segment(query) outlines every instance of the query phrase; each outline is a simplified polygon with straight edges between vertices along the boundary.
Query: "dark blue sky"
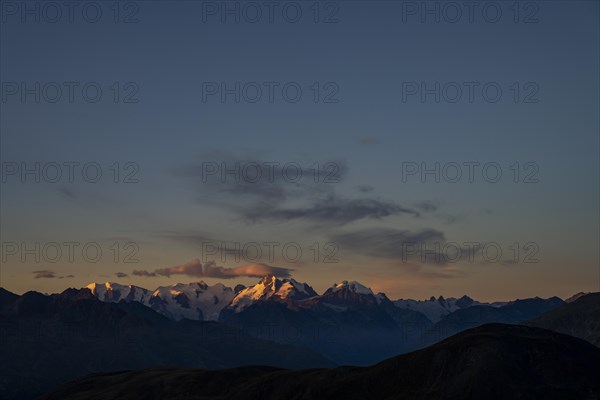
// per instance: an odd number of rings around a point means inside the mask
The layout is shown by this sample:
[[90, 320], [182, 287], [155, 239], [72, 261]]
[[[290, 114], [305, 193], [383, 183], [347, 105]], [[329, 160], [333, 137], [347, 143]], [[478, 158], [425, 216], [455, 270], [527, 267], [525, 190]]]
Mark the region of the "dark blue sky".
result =
[[[133, 269], [151, 271], [203, 257], [200, 241], [300, 243], [306, 254], [311, 243], [337, 243], [339, 263], [260, 259], [265, 264], [292, 269], [291, 275], [322, 289], [341, 279], [355, 279], [395, 297], [470, 294], [487, 300], [533, 295], [563, 295], [598, 289], [599, 196], [599, 7], [596, 1], [520, 2], [516, 15], [513, 1], [479, 2], [470, 21], [467, 7], [461, 5], [462, 19], [451, 23], [455, 10], [440, 2], [351, 1], [329, 2], [275, 2], [272, 22], [266, 6], [259, 4], [263, 17], [253, 24], [254, 10], [240, 2], [162, 1], [121, 2], [116, 20], [113, 2], [97, 2], [103, 15], [93, 24], [95, 6], [79, 2], [70, 23], [66, 7], [60, 21], [53, 23], [54, 11], [37, 2], [2, 2], [1, 36], [1, 154], [5, 176], [2, 186], [2, 243], [99, 242], [107, 255], [112, 242], [139, 244], [138, 264], [115, 263], [108, 255], [98, 262], [37, 261], [4, 254], [1, 285], [18, 292], [30, 289], [49, 291], [115, 278], [116, 271], [130, 275], [117, 280], [148, 287], [200, 278], [189, 276], [133, 277]], [[309, 177], [298, 184], [280, 180], [268, 185], [201, 182], [202, 163], [298, 163], [308, 172], [313, 164], [336, 163], [339, 182], [315, 184]], [[497, 242], [505, 254], [501, 262], [437, 263], [399, 260], [394, 240], [417, 237], [444, 242]], [[95, 184], [76, 175], [73, 183], [64, 176], [56, 183], [10, 174], [6, 168], [69, 162], [100, 164], [104, 176]], [[467, 162], [480, 162], [471, 184], [464, 173], [457, 183], [417, 175], [401, 176], [411, 165], [447, 168]], [[511, 264], [513, 243], [536, 243], [536, 263], [523, 263], [524, 249]], [[498, 183], [489, 183], [480, 173], [486, 162], [503, 171]], [[34, 272], [47, 270], [71, 279], [34, 279]], [[234, 14], [219, 15], [223, 7], [240, 10], [238, 24]], [[222, 96], [222, 88], [234, 89], [239, 81], [239, 93]], [[233, 267], [244, 263], [216, 260], [218, 265]], [[71, 103], [66, 82], [76, 82]], [[119, 162], [119, 184], [114, 183], [114, 163]], [[22, 3], [41, 14], [22, 14]], [[441, 13], [420, 15], [424, 5]], [[90, 101], [98, 86], [103, 91], [97, 102]], [[121, 183], [129, 172], [139, 183]], [[30, 92], [38, 81], [40, 102]], [[239, 282], [252, 283], [256, 278], [239, 276]], [[303, 12], [298, 22], [291, 23], [298, 8]], [[53, 102], [59, 86], [63, 95]], [[494, 23], [496, 9], [503, 13]], [[303, 95], [294, 101], [299, 86]]]

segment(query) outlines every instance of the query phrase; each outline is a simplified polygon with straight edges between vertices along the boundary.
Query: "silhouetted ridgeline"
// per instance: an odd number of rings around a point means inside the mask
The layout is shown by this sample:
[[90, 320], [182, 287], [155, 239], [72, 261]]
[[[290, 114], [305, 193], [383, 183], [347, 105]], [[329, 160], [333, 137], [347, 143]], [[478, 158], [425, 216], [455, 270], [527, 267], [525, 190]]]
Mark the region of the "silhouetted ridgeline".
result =
[[295, 371], [261, 367], [248, 367], [215, 371], [187, 369], [156, 369], [91, 376], [70, 383], [45, 396], [42, 400], [147, 399], [239, 399], [258, 400], [361, 399], [444, 400], [472, 399], [491, 400], [519, 400], [542, 399], [597, 400], [600, 395], [600, 349], [582, 340], [546, 330], [522, 326], [491, 324], [463, 332], [428, 348], [389, 359], [371, 367], [341, 367], [330, 369]]

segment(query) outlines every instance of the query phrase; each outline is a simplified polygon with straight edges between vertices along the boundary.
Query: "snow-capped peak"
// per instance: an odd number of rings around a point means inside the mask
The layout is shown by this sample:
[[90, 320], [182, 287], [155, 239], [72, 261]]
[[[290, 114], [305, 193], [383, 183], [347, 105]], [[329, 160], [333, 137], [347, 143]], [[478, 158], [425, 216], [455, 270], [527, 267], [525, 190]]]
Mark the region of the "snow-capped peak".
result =
[[347, 289], [355, 293], [359, 294], [374, 295], [371, 289], [355, 281], [343, 281], [340, 283], [336, 283], [331, 287], [331, 291], [334, 293], [344, 289]]
[[128, 302], [134, 301], [139, 302], [172, 319], [179, 320], [183, 318], [199, 320], [217, 320], [221, 310], [227, 306], [235, 296], [234, 290], [219, 283], [210, 287], [205, 282], [198, 282], [186, 284], [180, 283], [159, 287], [153, 291], [130, 285], [126, 286], [110, 282], [104, 284], [92, 283], [86, 286], [98, 300], [109, 302], [118, 302], [122, 300]]
[[284, 300], [282, 301], [302, 299], [318, 295], [308, 284], [298, 282], [293, 279], [283, 279], [281, 280], [274, 276], [269, 275], [262, 278], [256, 285], [243, 289], [236, 295], [231, 304], [230, 308], [234, 309], [238, 312], [259, 301], [263, 301], [271, 299]]
[[142, 301], [149, 296], [149, 291], [143, 288], [131, 285], [123, 285], [108, 281], [103, 284], [95, 283], [90, 283], [85, 287], [90, 290], [94, 296], [103, 301], [112, 302], [119, 302], [120, 300], [131, 301]]

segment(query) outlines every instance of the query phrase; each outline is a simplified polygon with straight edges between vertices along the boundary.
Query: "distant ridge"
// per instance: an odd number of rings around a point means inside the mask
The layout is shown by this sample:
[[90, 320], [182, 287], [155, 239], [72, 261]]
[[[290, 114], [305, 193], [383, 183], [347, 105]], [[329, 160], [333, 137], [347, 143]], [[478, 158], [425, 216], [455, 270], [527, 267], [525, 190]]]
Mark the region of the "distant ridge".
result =
[[600, 292], [581, 295], [576, 295], [576, 299], [558, 308], [543, 314], [529, 321], [527, 325], [548, 329], [577, 337], [586, 340], [595, 345], [600, 347]]
[[463, 332], [428, 348], [390, 359], [367, 368], [345, 367], [300, 371], [293, 371], [259, 367], [249, 367], [215, 371], [184, 369], [158, 369], [123, 372], [85, 377], [63, 386], [41, 399], [46, 400], [69, 400], [111, 398], [192, 398], [189, 393], [197, 393], [203, 399], [229, 400], [242, 398], [250, 400], [372, 399], [435, 400], [473, 399], [518, 400], [533, 399], [556, 400], [560, 399], [591, 400], [600, 398], [600, 350], [587, 342], [565, 335], [537, 328], [496, 324], [491, 324]]

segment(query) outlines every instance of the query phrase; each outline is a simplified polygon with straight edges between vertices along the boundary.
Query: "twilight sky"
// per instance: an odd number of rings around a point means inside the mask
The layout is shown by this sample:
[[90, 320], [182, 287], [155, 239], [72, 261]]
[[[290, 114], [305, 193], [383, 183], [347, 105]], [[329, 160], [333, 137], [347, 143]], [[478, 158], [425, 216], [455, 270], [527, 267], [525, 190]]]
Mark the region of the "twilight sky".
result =
[[193, 281], [253, 284], [264, 271], [309, 282], [319, 293], [338, 280], [356, 280], [394, 298], [463, 295], [489, 301], [600, 290], [599, 229], [599, 4], [595, 1], [546, 1], [523, 3], [516, 10], [510, 1], [482, 2], [470, 13], [468, 7], [452, 8], [440, 2], [355, 1], [323, 2], [274, 2], [271, 10], [261, 2], [139, 1], [113, 6], [113, 2], [81, 3], [73, 10], [44, 8], [43, 2], [2, 2], [0, 73], [3, 86], [0, 117], [2, 174], [1, 190], [2, 286], [17, 293], [33, 290], [51, 292], [107, 280], [148, 287]]

